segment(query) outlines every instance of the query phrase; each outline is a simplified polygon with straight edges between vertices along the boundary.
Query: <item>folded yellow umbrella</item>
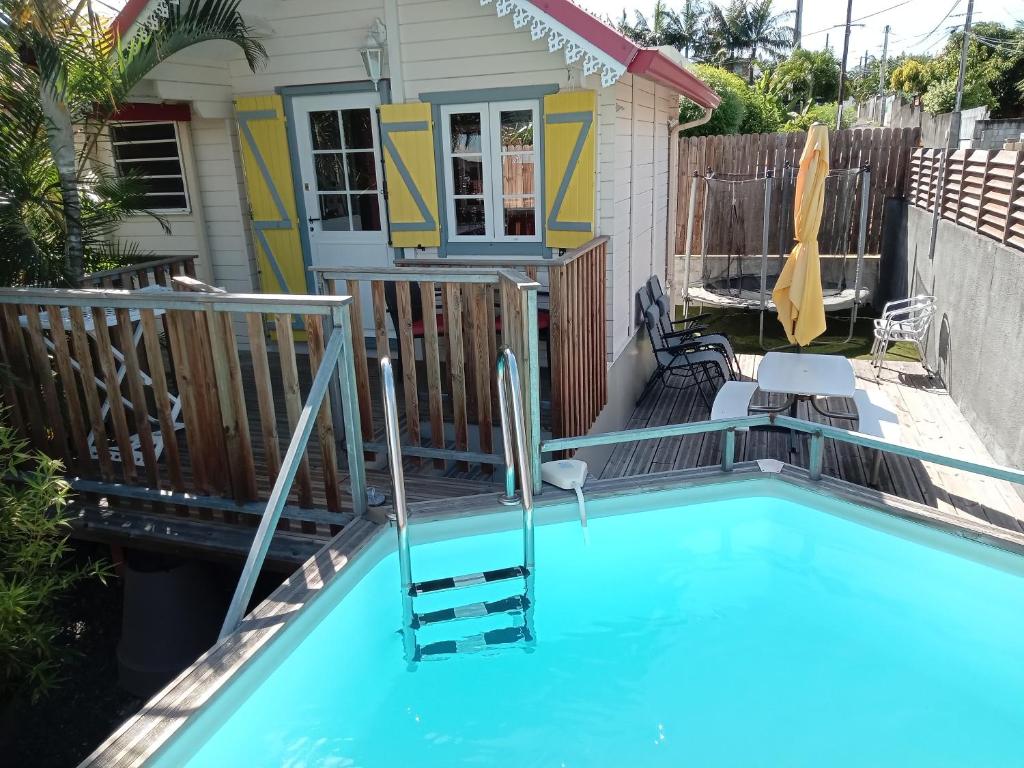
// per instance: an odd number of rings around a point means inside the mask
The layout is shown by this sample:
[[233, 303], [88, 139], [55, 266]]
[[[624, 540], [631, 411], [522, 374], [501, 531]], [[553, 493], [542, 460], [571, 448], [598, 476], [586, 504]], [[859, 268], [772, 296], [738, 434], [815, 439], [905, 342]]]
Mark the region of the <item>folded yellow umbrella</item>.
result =
[[817, 241], [824, 201], [825, 180], [829, 170], [829, 148], [828, 129], [824, 124], [815, 123], [809, 129], [805, 146], [801, 156], [794, 204], [796, 245], [790, 254], [772, 294], [782, 326], [790, 343], [805, 346], [824, 332], [826, 328], [818, 246]]

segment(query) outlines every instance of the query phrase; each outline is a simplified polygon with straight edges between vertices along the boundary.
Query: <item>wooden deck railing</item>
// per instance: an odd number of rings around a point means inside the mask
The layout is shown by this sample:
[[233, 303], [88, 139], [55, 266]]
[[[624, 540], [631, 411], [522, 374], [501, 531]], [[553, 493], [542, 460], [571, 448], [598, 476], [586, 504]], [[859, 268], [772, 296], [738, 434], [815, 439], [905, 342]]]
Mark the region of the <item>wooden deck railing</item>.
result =
[[125, 266], [91, 273], [85, 276], [82, 286], [86, 288], [103, 288], [136, 289], [156, 285], [170, 287], [172, 278], [178, 275], [196, 277], [195, 262], [197, 255], [189, 254], [148, 260]]
[[607, 237], [597, 237], [579, 248], [554, 258], [527, 258], [513, 259], [491, 258], [406, 259], [400, 262], [401, 269], [422, 269], [427, 267], [447, 270], [497, 268], [520, 270], [539, 282], [540, 340], [547, 345], [547, 367], [539, 371], [543, 380], [542, 389], [550, 392], [550, 430], [555, 438], [585, 435], [593, 425], [607, 401], [606, 290], [606, 269]]
[[953, 152], [944, 161], [945, 149], [917, 149], [911, 157], [909, 202], [915, 206], [934, 212], [937, 200], [941, 217], [1019, 250], [1024, 250], [1024, 152], [1007, 150], [999, 151], [964, 149]]
[[[2, 402], [14, 427], [38, 449], [62, 460], [70, 473], [79, 477], [82, 488], [169, 503], [181, 515], [195, 509], [200, 517], [255, 522], [281, 468], [282, 442], [286, 447], [303, 408], [302, 394], [323, 359], [326, 333], [348, 332], [349, 298], [339, 297], [177, 293], [172, 291], [148, 293], [114, 290], [0, 289], [0, 359], [13, 375], [3, 378]], [[289, 517], [299, 520], [303, 531], [315, 532], [317, 523], [335, 524], [343, 505], [330, 401], [319, 408], [315, 444], [322, 473], [315, 477], [305, 453], [291, 498], [298, 506]], [[347, 446], [362, 462], [357, 410], [353, 404]], [[244, 366], [231, 320], [242, 315], [249, 333]], [[294, 326], [305, 329], [308, 356], [297, 356], [293, 336]], [[341, 369], [353, 366], [351, 344], [345, 343]], [[355, 477], [351, 488], [361, 509], [363, 490]], [[288, 431], [279, 435], [279, 421], [286, 421]], [[279, 419], [277, 408], [284, 402], [285, 419]], [[276, 340], [273, 351], [268, 346], [268, 335]]]
[[[494, 429], [499, 420], [494, 365], [500, 345], [510, 346], [527, 372], [536, 369], [536, 282], [514, 270], [486, 269], [395, 268], [391, 269], [314, 269], [322, 292], [329, 295], [345, 294], [353, 296], [353, 314], [366, 330], [355, 334], [356, 384], [365, 447], [383, 453], [383, 421], [373, 415], [382, 412], [381, 396], [367, 350], [367, 336], [372, 337], [377, 362], [385, 353], [397, 362], [402, 396], [403, 453], [415, 460], [430, 459], [442, 466], [449, 461], [479, 465], [488, 472], [505, 461]], [[524, 391], [533, 447], [539, 444], [539, 399]], [[388, 316], [395, 334], [394, 344], [389, 336]], [[536, 382], [536, 376], [524, 376], [526, 382]]]

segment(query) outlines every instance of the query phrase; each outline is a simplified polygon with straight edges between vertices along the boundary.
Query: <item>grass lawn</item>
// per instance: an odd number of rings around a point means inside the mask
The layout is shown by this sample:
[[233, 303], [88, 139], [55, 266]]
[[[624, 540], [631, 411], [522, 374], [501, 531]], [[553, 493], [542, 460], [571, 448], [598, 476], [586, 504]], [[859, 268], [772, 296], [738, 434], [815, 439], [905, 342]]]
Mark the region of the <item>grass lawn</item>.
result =
[[[855, 359], [869, 359], [873, 338], [872, 329], [873, 317], [860, 316], [855, 324], [853, 338], [844, 344], [849, 328], [849, 315], [844, 313], [827, 315], [827, 331], [809, 347], [804, 349], [805, 353], [840, 355]], [[712, 316], [707, 322], [709, 330], [724, 333], [729, 337], [737, 354], [765, 354], [759, 342], [759, 313], [755, 310], [728, 310], [704, 308]], [[765, 337], [764, 346], [769, 350], [788, 343], [775, 314], [766, 312], [764, 318]], [[920, 358], [913, 344], [902, 342], [890, 346], [885, 359], [890, 361], [919, 362]], [[683, 306], [677, 306], [677, 318], [684, 318]], [[691, 314], [697, 314], [699, 309], [695, 304], [691, 309]]]

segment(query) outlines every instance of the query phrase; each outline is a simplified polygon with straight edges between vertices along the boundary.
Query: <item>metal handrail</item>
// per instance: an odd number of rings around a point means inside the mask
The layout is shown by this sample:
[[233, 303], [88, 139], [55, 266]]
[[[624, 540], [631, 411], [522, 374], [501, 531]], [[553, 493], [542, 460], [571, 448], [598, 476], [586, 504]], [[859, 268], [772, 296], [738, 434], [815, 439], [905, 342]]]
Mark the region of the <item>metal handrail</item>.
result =
[[[763, 414], [734, 418], [685, 423], [618, 431], [580, 437], [560, 438], [546, 441], [541, 444], [540, 453], [546, 453], [644, 440], [737, 430], [769, 426], [783, 427], [811, 435], [812, 443], [812, 460], [811, 475], [815, 475], [815, 462], [820, 476], [821, 452], [818, 448], [822, 439], [827, 438], [884, 452], [965, 471], [975, 474], [1024, 485], [1024, 471], [1007, 466], [981, 463], [936, 453], [886, 440], [855, 431], [807, 421], [779, 414]], [[733, 459], [724, 452], [734, 450], [734, 441], [725, 439], [723, 449], [723, 466]]]
[[411, 596], [412, 578], [410, 544], [408, 530], [408, 518], [399, 423], [394, 375], [390, 357], [386, 356], [381, 358], [380, 363], [387, 445], [392, 485], [393, 510], [398, 536], [398, 553], [399, 557], [403, 600], [409, 602], [409, 611], [411, 611]]
[[[531, 573], [534, 567], [534, 518], [533, 483], [531, 457], [526, 436], [526, 426], [518, 364], [514, 353], [507, 347], [502, 347], [497, 359], [496, 370], [503, 433], [506, 449], [506, 459], [512, 458], [508, 435], [509, 420], [507, 410], [510, 401], [512, 409], [511, 427], [515, 438], [515, 450], [520, 472], [520, 501], [523, 511], [524, 565]], [[514, 468], [506, 466], [506, 494], [508, 489], [510, 471], [514, 482]]]

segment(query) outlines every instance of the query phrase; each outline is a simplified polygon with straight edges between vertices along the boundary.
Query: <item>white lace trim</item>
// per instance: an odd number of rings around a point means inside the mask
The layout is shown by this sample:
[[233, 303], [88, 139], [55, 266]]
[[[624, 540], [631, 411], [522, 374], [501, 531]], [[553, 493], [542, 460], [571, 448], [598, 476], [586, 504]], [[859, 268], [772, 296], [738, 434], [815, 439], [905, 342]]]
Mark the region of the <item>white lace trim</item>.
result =
[[150, 2], [147, 6], [138, 16], [132, 26], [151, 32], [160, 21], [160, 20], [168, 18], [170, 6], [178, 6], [181, 0], [158, 0], [158, 2]]
[[498, 17], [504, 17], [511, 13], [514, 27], [519, 30], [529, 25], [531, 38], [535, 41], [547, 37], [549, 51], [553, 53], [559, 50], [563, 50], [568, 65], [582, 60], [582, 67], [584, 75], [600, 74], [602, 85], [606, 87], [613, 85], [625, 72], [626, 66], [540, 10], [527, 0], [479, 0], [482, 7], [494, 2]]

